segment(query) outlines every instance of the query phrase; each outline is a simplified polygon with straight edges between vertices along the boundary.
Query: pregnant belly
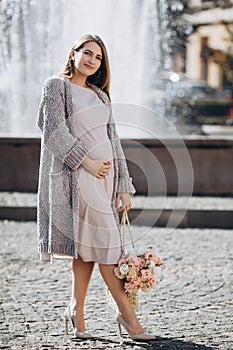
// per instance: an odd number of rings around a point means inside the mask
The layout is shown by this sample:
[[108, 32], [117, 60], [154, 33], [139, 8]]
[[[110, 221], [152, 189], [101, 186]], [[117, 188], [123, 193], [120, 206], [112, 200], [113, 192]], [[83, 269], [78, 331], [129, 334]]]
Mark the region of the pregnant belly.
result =
[[93, 143], [93, 140], [83, 140], [84, 143], [87, 147], [89, 151], [88, 156], [93, 159], [102, 159], [111, 160], [113, 159], [112, 148], [111, 144], [109, 140], [110, 139], [104, 139], [104, 140], [96, 142], [95, 139]]
[[114, 172], [113, 165], [111, 168], [108, 175], [103, 179], [99, 179], [88, 172], [85, 168], [81, 166], [78, 170], [78, 183], [80, 198], [80, 209], [84, 210], [84, 213], [86, 207], [92, 208], [97, 214], [103, 213], [107, 214], [112, 213], [111, 203], [113, 188]]

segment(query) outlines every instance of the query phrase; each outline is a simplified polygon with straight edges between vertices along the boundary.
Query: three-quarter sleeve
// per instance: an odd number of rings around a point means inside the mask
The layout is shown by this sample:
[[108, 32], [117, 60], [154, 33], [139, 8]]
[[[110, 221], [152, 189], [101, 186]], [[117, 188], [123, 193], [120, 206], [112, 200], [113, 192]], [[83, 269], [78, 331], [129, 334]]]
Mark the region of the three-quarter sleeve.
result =
[[113, 141], [116, 152], [118, 167], [118, 178], [117, 193], [124, 192], [131, 193], [129, 194], [134, 194], [136, 191], [132, 183], [132, 179], [129, 175], [128, 169], [124, 153], [121, 144], [120, 139], [117, 132], [116, 127], [114, 120], [112, 116], [112, 112], [111, 110], [109, 121], [109, 125], [112, 134], [111, 137]]

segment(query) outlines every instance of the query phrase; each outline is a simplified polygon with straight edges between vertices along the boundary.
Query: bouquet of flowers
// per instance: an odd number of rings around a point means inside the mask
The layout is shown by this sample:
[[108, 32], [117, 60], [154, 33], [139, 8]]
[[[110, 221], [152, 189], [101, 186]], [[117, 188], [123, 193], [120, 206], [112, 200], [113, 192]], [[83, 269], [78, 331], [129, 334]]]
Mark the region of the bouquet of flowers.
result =
[[136, 255], [130, 254], [126, 254], [121, 257], [118, 263], [118, 266], [113, 270], [117, 278], [124, 280], [124, 288], [132, 305], [136, 310], [138, 307], [138, 290], [140, 289], [143, 291], [148, 291], [155, 286], [156, 282], [155, 272], [157, 267], [162, 266], [162, 261], [160, 257], [153, 251], [153, 247], [149, 246], [144, 252]]

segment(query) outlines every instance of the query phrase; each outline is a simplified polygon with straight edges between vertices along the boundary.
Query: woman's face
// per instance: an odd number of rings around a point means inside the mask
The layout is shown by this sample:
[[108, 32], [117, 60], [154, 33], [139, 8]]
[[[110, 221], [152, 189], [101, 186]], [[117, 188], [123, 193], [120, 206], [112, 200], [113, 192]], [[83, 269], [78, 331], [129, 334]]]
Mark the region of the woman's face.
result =
[[83, 75], [88, 76], [93, 75], [99, 68], [101, 64], [102, 57], [102, 53], [101, 48], [96, 42], [88, 42], [81, 48], [80, 48], [78, 52], [76, 51], [72, 51], [72, 53], [74, 60], [74, 65], [77, 70]]

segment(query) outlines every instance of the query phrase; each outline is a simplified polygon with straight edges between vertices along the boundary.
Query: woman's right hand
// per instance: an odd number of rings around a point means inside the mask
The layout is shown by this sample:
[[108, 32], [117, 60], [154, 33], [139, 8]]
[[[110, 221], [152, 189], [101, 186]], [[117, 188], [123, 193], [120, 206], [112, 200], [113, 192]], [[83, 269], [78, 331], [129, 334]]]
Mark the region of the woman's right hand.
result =
[[86, 156], [83, 161], [82, 164], [86, 169], [89, 172], [94, 176], [100, 179], [104, 179], [109, 173], [109, 171], [111, 167], [111, 162], [107, 160], [97, 159], [92, 159]]

